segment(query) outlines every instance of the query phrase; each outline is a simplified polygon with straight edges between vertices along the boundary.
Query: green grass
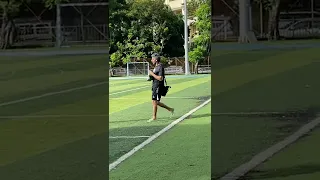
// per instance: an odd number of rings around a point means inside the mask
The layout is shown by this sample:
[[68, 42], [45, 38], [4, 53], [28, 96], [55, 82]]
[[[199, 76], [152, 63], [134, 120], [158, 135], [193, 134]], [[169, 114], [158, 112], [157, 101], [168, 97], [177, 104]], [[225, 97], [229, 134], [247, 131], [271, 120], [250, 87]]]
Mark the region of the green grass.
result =
[[211, 166], [210, 165], [211, 150], [210, 145], [211, 127], [210, 129], [211, 120], [210, 116], [211, 106], [207, 105], [195, 113], [190, 117], [160, 137], [141, 151], [135, 154], [116, 169], [110, 173], [110, 179], [114, 180], [145, 179], [153, 179], [157, 180], [168, 179], [205, 180], [210, 179]]
[[[278, 142], [292, 133], [315, 117], [320, 108], [319, 96], [320, 86], [317, 80], [318, 70], [320, 67], [320, 56], [317, 47], [313, 49], [303, 49], [291, 51], [284, 50], [234, 51], [226, 51], [214, 54], [212, 64], [214, 80], [213, 78], [212, 105], [213, 112], [212, 121], [212, 144], [214, 148], [212, 150], [212, 169], [213, 179], [217, 179], [242, 164], [248, 161], [255, 155]], [[244, 112], [279, 112], [279, 115], [248, 115], [242, 114]], [[218, 115], [214, 113], [240, 113], [240, 114]]]
[[[113, 180], [156, 179], [206, 179], [210, 178], [210, 104], [201, 109], [188, 119], [181, 123], [141, 150], [118, 166], [115, 170], [111, 171], [109, 178]], [[209, 75], [207, 76], [195, 76], [188, 78], [177, 78], [173, 77], [167, 79], [168, 83], [172, 86], [167, 96], [162, 98], [162, 102], [176, 109], [174, 117], [170, 117], [170, 113], [163, 109], [158, 109], [158, 120], [147, 124], [147, 120], [151, 118], [152, 114], [151, 95], [151, 83], [147, 82], [149, 86], [138, 91], [133, 91], [125, 93], [110, 95], [110, 99], [109, 136], [151, 136], [163, 128], [170, 123], [205, 101], [211, 97], [211, 79]], [[143, 142], [147, 138], [138, 138], [136, 139], [109, 139], [109, 164], [139, 144]], [[137, 87], [146, 85], [145, 79], [139, 81], [134, 80], [130, 83], [119, 82], [128, 80], [117, 80], [109, 82], [116, 84], [110, 86], [109, 91], [114, 93], [123, 91], [127, 88]]]
[[315, 180], [319, 179], [320, 175], [320, 170], [319, 163], [320, 165], [319, 150], [320, 146], [319, 145], [320, 131], [319, 127], [302, 138], [297, 142], [293, 144], [275, 156], [265, 163], [261, 165], [247, 175], [245, 179], [280, 180], [297, 180], [302, 179]]
[[[75, 180], [84, 179], [108, 179], [105, 164], [108, 160], [107, 127], [107, 117], [108, 97], [106, 93], [109, 84], [102, 85], [61, 94], [53, 95], [0, 107], [0, 174], [3, 179], [17, 180], [22, 179], [26, 180], [61, 179]], [[90, 55], [86, 56], [66, 56], [44, 57], [0, 57], [0, 87], [0, 102], [2, 103], [59, 91], [107, 81], [107, 69], [106, 56], [98, 55]], [[47, 115], [58, 115], [61, 117], [51, 117]], [[66, 115], [78, 115], [70, 118]], [[5, 117], [3, 116], [22, 116], [20, 117]], [[103, 114], [106, 116], [94, 116]]]

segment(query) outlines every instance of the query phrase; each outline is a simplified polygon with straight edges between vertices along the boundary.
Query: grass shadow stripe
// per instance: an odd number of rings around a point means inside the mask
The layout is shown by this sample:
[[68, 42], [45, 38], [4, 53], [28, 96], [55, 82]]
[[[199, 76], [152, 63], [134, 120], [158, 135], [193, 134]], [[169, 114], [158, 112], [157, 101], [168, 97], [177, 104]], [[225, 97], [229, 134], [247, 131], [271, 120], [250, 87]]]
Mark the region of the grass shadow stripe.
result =
[[[108, 151], [108, 145], [106, 140], [108, 132], [101, 132], [87, 137], [83, 137], [55, 146], [43, 149], [31, 155], [0, 167], [1, 179], [12, 180], [55, 180], [59, 179], [78, 180], [104, 180], [108, 179], [108, 174], [105, 169], [106, 169], [105, 161], [108, 161], [108, 156], [106, 152]], [[16, 173], [18, 169], [19, 173]]]
[[46, 93], [40, 95], [24, 98], [12, 101], [0, 103], [0, 107], [1, 107], [5, 106], [19, 103], [29, 101], [46, 97], [61, 94], [68, 93], [79, 90], [86, 89], [102, 85], [109, 83], [105, 81], [103, 82], [101, 82], [88, 85], [79, 87], [73, 88], [68, 89], [54, 92]]
[[[141, 84], [141, 80], [139, 84], [139, 82], [137, 82], [134, 84], [130, 84], [128, 83], [124, 85], [117, 87], [113, 87], [113, 88], [109, 86], [109, 95], [114, 95], [121, 94], [123, 93], [118, 93], [118, 91], [129, 92], [137, 90], [141, 89], [139, 87], [143, 88], [144, 87], [149, 87], [151, 92], [152, 82], [144, 82], [144, 80]], [[170, 86], [174, 87], [176, 83], [181, 83], [181, 79], [173, 79], [169, 81], [170, 85]], [[183, 79], [183, 82], [187, 82], [193, 80], [192, 78], [187, 78], [189, 79]], [[131, 89], [127, 91], [125, 89]], [[115, 96], [117, 97], [121, 97], [121, 95], [119, 96]], [[149, 83], [147, 86], [146, 83]], [[135, 91], [138, 92], [140, 91]], [[128, 86], [129, 84], [129, 88]], [[133, 93], [135, 93], [134, 91]], [[128, 87], [125, 87], [126, 86]]]
[[75, 115], [69, 114], [60, 114], [62, 115], [57, 114], [55, 115], [30, 115], [14, 116], [0, 116], [0, 119], [17, 119], [34, 118], [52, 118], [56, 119], [57, 118], [61, 118], [78, 117], [107, 117], [110, 115], [104, 114], [81, 114], [83, 115], [79, 114], [80, 115], [73, 114]]
[[148, 86], [144, 86], [137, 88], [126, 90], [115, 92], [109, 94], [109, 96], [120, 94], [127, 92], [135, 91], [141, 89], [143, 89], [149, 87], [150, 88], [149, 84]]
[[30, 77], [30, 78], [43, 75], [58, 74], [56, 73], [60, 74], [77, 71], [84, 71], [92, 69], [98, 68], [106, 64], [105, 61], [104, 61], [93, 59], [92, 61], [86, 60], [67, 62], [56, 64], [48, 65], [38, 66], [31, 68], [30, 67], [25, 69], [15, 69], [14, 74], [12, 74], [12, 72], [10, 76], [5, 76], [9, 73], [10, 74], [10, 72], [4, 72], [0, 73], [0, 81], [3, 81], [17, 79], [26, 78]]
[[[148, 100], [140, 99], [134, 99], [129, 103], [124, 99], [120, 99], [116, 100], [110, 99], [109, 102], [109, 113], [112, 114], [132, 107], [141, 104], [148, 102], [150, 101]], [[191, 81], [183, 81], [173, 85], [172, 83], [168, 84], [172, 87], [169, 92], [171, 94], [178, 93], [176, 92], [181, 92], [187, 88], [198, 86], [198, 85], [203, 84], [210, 81], [211, 77], [209, 76], [207, 77], [198, 79], [194, 79]], [[128, 98], [135, 97], [150, 97], [151, 93], [151, 86], [150, 89], [141, 91], [134, 93], [126, 94], [122, 97], [130, 97]]]

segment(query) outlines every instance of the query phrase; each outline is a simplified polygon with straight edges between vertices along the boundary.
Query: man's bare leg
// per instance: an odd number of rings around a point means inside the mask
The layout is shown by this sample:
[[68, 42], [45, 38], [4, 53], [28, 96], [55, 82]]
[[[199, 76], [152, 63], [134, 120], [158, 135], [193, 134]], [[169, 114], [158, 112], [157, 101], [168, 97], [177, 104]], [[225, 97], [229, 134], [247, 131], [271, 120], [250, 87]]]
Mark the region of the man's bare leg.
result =
[[163, 103], [158, 101], [157, 104], [161, 107], [166, 109], [172, 113], [173, 113], [174, 109], [170, 107], [169, 107]]
[[155, 100], [152, 101], [153, 107], [153, 118], [151, 119], [156, 120], [157, 114], [157, 101]]

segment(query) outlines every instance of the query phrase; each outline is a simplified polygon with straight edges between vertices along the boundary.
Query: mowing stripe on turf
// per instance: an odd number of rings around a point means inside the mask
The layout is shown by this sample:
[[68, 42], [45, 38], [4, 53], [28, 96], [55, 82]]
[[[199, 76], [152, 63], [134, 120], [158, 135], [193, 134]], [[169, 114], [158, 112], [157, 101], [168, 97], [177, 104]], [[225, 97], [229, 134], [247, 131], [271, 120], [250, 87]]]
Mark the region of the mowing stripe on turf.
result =
[[[58, 74], [54, 74], [37, 76], [30, 78], [24, 78], [16, 79], [8, 81], [0, 81], [0, 88], [1, 86], [0, 93], [0, 97], [4, 97], [9, 96], [25, 93], [28, 91], [39, 91], [46, 90], [53, 87], [57, 86], [61, 86], [66, 83], [78, 81], [82, 81], [86, 79], [106, 78], [105, 77], [105, 73], [103, 69], [104, 68], [95, 68], [97, 69], [93, 69], [85, 71], [80, 71], [66, 72], [62, 75], [57, 73]], [[107, 79], [103, 80], [99, 82], [106, 81], [107, 81]]]
[[112, 136], [108, 138], [111, 139], [127, 139], [142, 138], [148, 138], [151, 136]]
[[143, 86], [138, 88], [126, 90], [112, 93], [108, 94], [111, 95], [109, 96], [119, 94], [123, 93], [137, 90], [142, 89], [149, 87], [151, 87], [149, 85], [147, 86]]
[[[286, 113], [288, 114], [291, 112], [225, 112], [223, 113], [212, 113], [211, 115], [221, 116], [226, 115], [226, 116], [231, 115], [277, 115]], [[294, 111], [293, 113], [295, 113]]]
[[[213, 96], [226, 91], [243, 85], [243, 84], [251, 82], [255, 80], [265, 78], [277, 74], [282, 73], [288, 70], [301, 67], [309, 64], [313, 62], [315, 58], [319, 58], [319, 54], [310, 53], [310, 58], [305, 59], [305, 55], [306, 51], [311, 51], [309, 50], [299, 50], [292, 52], [288, 53], [284, 53], [280, 55], [276, 58], [274, 57], [252, 62], [221, 69], [213, 72], [214, 76], [219, 78], [214, 78], [212, 84], [219, 84], [213, 91]], [[225, 83], [227, 82], [233, 82], [231, 83]]]
[[[109, 102], [109, 114], [110, 114], [124, 110], [128, 108], [130, 108], [137, 105], [142, 104], [149, 101], [150, 100], [144, 99], [132, 99], [129, 104], [128, 101], [124, 99], [120, 99], [114, 100], [115, 99], [110, 99]], [[211, 77], [209, 75], [208, 77], [196, 79], [190, 81], [182, 82], [173, 85], [175, 87], [170, 90], [170, 93], [175, 93], [180, 92], [186, 89], [187, 88], [194, 87], [200, 84], [202, 84], [210, 81], [211, 79]], [[132, 94], [125, 95], [123, 98], [142, 97], [150, 97], [150, 90], [144, 90], [146, 91], [142, 91]]]
[[171, 123], [167, 126], [155, 134], [148, 138], [148, 139], [132, 149], [132, 150], [125, 154], [109, 165], [109, 172], [125, 160], [131, 156], [136, 152], [151, 142], [164, 133], [189, 116], [198, 110], [206, 105], [211, 102], [211, 97], [210, 99], [206, 101], [200, 105], [190, 111], [176, 120]]
[[107, 84], [109, 82], [103, 81], [105, 82], [101, 82], [88, 85], [80, 87], [68, 89], [60, 91], [53, 92], [47, 93], [41, 95], [35, 96], [30, 97], [21, 99], [8, 102], [0, 103], [0, 107], [10, 105], [19, 103], [28, 101], [37, 99], [54, 95], [67, 93], [79, 90], [95, 87], [101, 85]]
[[58, 114], [54, 114], [56, 115], [30, 115], [14, 116], [0, 116], [0, 119], [16, 119], [33, 118], [58, 118], [75, 117], [105, 117], [110, 116], [107, 114], [91, 114], [93, 115], [87, 114], [81, 114], [83, 115], [79, 114], [78, 115], [76, 114], [60, 114], [62, 115]]
[[297, 131], [280, 142], [274, 145], [262, 152], [256, 155], [248, 162], [243, 164], [236, 168], [231, 172], [219, 179], [222, 180], [236, 180], [242, 177], [248, 173], [248, 172], [267, 160], [280, 151], [296, 141], [300, 138], [305, 135], [320, 124], [320, 114], [318, 114], [317, 118], [313, 120], [307, 124], [303, 126]]

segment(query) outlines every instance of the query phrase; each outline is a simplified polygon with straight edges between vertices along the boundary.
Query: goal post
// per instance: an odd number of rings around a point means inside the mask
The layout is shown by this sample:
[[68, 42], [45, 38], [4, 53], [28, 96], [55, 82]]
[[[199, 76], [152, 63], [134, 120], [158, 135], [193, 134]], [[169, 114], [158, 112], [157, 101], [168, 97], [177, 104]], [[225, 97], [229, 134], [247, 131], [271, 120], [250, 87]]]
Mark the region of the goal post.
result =
[[[108, 26], [109, 22], [108, 20], [109, 8], [109, 4], [107, 0], [102, 0], [106, 2], [89, 2], [93, 0], [90, 0], [85, 2], [65, 3], [57, 3], [56, 8], [55, 36], [55, 46], [59, 48], [64, 45], [68, 46], [72, 44], [108, 44], [109, 38], [109, 31]], [[99, 18], [101, 14], [105, 15], [100, 17], [107, 17], [105, 18]]]
[[132, 76], [148, 76], [149, 74], [149, 62], [128, 62], [126, 65], [126, 69], [127, 77]]

